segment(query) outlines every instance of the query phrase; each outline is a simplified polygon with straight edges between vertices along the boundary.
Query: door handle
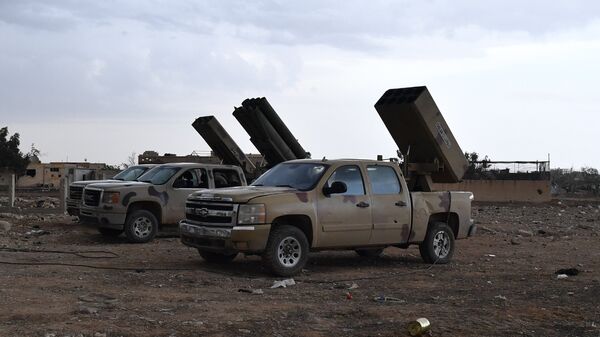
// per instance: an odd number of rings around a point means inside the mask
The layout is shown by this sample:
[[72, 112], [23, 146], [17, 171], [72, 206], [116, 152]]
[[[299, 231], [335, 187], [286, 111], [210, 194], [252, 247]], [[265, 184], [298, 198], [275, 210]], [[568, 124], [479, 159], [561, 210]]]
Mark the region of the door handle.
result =
[[360, 203], [356, 204], [356, 206], [361, 208], [365, 208], [371, 206], [368, 203], [364, 202], [358, 202]]
[[395, 203], [396, 206], [403, 207], [407, 206], [407, 203], [404, 201], [399, 201]]

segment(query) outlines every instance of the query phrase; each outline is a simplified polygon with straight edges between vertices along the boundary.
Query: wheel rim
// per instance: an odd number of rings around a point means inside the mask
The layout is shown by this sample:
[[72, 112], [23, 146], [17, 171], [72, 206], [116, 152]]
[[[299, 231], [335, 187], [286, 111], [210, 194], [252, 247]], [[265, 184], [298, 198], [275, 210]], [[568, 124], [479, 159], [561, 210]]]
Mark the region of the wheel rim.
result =
[[139, 217], [137, 218], [136, 218], [133, 224], [133, 231], [136, 236], [140, 238], [145, 238], [145, 237], [149, 236], [152, 231], [152, 222], [149, 218], [145, 217]]
[[447, 257], [450, 251], [450, 247], [451, 243], [449, 235], [444, 231], [438, 231], [434, 236], [433, 243], [433, 247], [435, 255], [440, 259]]
[[289, 236], [280, 241], [277, 253], [278, 259], [281, 264], [286, 267], [294, 267], [300, 260], [302, 256], [301, 246], [298, 240], [293, 237]]

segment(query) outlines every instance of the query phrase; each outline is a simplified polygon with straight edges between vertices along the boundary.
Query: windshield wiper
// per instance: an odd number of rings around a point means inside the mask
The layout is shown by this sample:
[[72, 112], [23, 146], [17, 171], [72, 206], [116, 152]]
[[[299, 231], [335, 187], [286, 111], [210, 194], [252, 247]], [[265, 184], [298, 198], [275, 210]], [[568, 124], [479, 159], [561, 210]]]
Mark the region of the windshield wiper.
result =
[[287, 184], [279, 184], [281, 185], [276, 185], [276, 187], [283, 187], [296, 188], [292, 186]]
[[253, 184], [250, 186], [265, 186], [262, 184]]

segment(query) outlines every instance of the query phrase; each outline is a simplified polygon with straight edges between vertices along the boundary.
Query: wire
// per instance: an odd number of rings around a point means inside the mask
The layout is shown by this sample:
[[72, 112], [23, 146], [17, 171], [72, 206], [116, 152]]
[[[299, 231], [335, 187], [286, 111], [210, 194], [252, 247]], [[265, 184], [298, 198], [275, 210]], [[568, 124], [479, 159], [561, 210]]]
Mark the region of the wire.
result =
[[[120, 257], [119, 255], [113, 252], [109, 251], [96, 250], [86, 251], [70, 251], [52, 250], [30, 249], [13, 248], [5, 247], [0, 247], [0, 251], [9, 252], [37, 253], [60, 254], [68, 254], [76, 256], [83, 258], [104, 259], [111, 259]], [[90, 256], [85, 254], [104, 254], [104, 256]]]

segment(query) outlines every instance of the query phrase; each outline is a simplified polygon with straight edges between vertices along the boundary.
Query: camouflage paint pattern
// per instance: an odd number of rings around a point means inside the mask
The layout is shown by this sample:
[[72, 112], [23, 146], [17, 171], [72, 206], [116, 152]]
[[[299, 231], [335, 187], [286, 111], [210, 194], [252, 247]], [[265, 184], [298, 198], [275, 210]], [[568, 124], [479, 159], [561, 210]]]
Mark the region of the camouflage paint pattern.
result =
[[[136, 181], [124, 183], [120, 182], [109, 182], [90, 184], [85, 187], [88, 188], [98, 189], [108, 192], [120, 192], [121, 199], [119, 203], [115, 204], [110, 204], [110, 209], [105, 208], [107, 205], [100, 202], [98, 206], [94, 207], [83, 204], [80, 211], [91, 214], [99, 219], [116, 219], [114, 218], [124, 219], [129, 209], [134, 205], [140, 203], [144, 203], [144, 205], [153, 205], [161, 210], [159, 222], [163, 225], [176, 225], [181, 219], [185, 218], [185, 203], [189, 194], [202, 190], [206, 190], [206, 188], [174, 188], [172, 183], [185, 172], [191, 169], [207, 169], [208, 183], [209, 188], [214, 188], [215, 184], [213, 178], [212, 169], [230, 169], [239, 173], [242, 184], [245, 184], [245, 179], [242, 171], [238, 166], [224, 165], [216, 165], [196, 163], [170, 163], [163, 165], [173, 167], [180, 167], [179, 171], [165, 183], [160, 185], [154, 185], [149, 183]], [[123, 225], [123, 223], [117, 224], [111, 222], [111, 228], [115, 225]]]
[[[205, 191], [194, 193], [193, 197], [214, 198], [214, 200], [228, 200], [234, 204], [265, 204], [266, 220], [264, 225], [259, 224], [255, 226], [255, 231], [232, 228], [232, 236], [236, 240], [224, 239], [224, 246], [230, 249], [240, 242], [244, 245], [237, 246], [239, 251], [258, 252], [264, 250], [268, 238], [269, 230], [274, 224], [283, 223], [295, 225], [293, 216], [309, 219], [312, 233], [311, 249], [315, 250], [389, 246], [420, 242], [424, 239], [431, 216], [440, 213], [456, 213], [459, 220], [459, 239], [466, 237], [471, 222], [471, 192], [465, 192], [420, 192], [409, 192], [398, 164], [388, 162], [369, 160], [293, 160], [292, 162], [326, 163], [329, 167], [314, 189], [307, 192], [285, 187], [251, 186], [243, 188], [233, 188]], [[401, 194], [389, 196], [390, 205], [385, 204], [380, 210], [389, 213], [382, 217], [382, 223], [373, 223], [371, 213], [380, 196], [373, 196], [366, 168], [371, 165], [391, 166], [396, 172], [402, 187]], [[337, 168], [346, 165], [355, 165], [360, 166], [365, 186], [366, 195], [324, 195], [323, 188], [331, 175]], [[359, 202], [371, 203], [371, 207], [356, 207]]]

